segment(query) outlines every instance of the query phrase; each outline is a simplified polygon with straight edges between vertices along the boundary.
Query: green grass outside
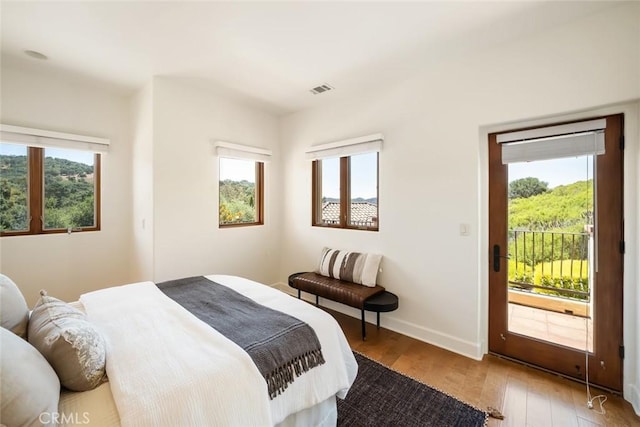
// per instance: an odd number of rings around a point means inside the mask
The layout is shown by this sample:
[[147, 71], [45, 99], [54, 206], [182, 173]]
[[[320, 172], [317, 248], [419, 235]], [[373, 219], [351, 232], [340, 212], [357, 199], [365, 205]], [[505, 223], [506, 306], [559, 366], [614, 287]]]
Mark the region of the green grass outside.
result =
[[[540, 263], [535, 266], [535, 270], [531, 267], [523, 263], [517, 263], [513, 260], [509, 260], [509, 272], [508, 277], [510, 281], [515, 281], [567, 290], [575, 290], [583, 292], [589, 292], [588, 281], [588, 262], [584, 259], [581, 264], [580, 260], [566, 260]], [[532, 291], [536, 293], [574, 298], [585, 300], [589, 298], [579, 294], [566, 294], [550, 290], [533, 288]], [[551, 274], [553, 266], [553, 275]]]
[[[545, 276], [557, 278], [563, 277], [568, 278], [570, 277], [578, 279], [580, 278], [584, 279], [588, 279], [588, 260], [573, 260], [573, 265], [571, 260], [558, 261], [539, 263], [535, 265], [535, 274], [532, 281], [523, 280], [537, 285], [541, 284], [543, 270]], [[509, 260], [509, 275], [508, 273], [509, 280], [514, 280], [517, 275], [520, 279], [524, 275], [530, 278], [534, 269], [524, 263], [517, 263], [513, 260]]]

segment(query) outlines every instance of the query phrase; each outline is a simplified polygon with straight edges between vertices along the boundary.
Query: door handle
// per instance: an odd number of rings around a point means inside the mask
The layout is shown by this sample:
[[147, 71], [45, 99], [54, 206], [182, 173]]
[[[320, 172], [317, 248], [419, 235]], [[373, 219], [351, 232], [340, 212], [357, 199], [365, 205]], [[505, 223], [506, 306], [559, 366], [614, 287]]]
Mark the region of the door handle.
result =
[[493, 268], [494, 272], [500, 272], [500, 258], [510, 259], [509, 258], [509, 256], [505, 256], [500, 254], [500, 245], [494, 245], [493, 248]]

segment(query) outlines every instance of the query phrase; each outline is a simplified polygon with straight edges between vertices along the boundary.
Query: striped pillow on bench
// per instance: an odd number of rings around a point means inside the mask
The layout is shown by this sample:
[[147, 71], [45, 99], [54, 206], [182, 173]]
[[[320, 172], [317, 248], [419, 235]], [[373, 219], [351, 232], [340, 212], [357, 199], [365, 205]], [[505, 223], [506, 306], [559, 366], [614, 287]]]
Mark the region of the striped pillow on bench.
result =
[[377, 254], [369, 254], [331, 249], [325, 247], [322, 251], [319, 264], [316, 273], [329, 277], [364, 285], [371, 287], [376, 286], [377, 273], [382, 256]]

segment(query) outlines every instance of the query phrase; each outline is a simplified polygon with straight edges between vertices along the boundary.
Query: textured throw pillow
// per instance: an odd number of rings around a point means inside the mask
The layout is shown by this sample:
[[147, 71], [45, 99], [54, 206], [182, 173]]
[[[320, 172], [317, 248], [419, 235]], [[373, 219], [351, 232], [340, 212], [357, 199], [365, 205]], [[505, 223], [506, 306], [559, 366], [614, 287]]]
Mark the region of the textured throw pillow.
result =
[[1, 397], [0, 420], [4, 426], [39, 426], [50, 423], [53, 413], [57, 413], [59, 400], [60, 384], [55, 372], [40, 353], [26, 341], [4, 328], [0, 328], [0, 346], [2, 350], [0, 360], [0, 389]]
[[382, 256], [377, 254], [370, 254], [337, 250], [324, 247], [322, 251], [319, 264], [316, 273], [329, 277], [360, 284], [371, 287], [376, 286], [377, 273]]
[[29, 316], [29, 311], [24, 297], [14, 282], [7, 276], [0, 274], [0, 323], [2, 327], [8, 329], [22, 338], [26, 339]]
[[57, 374], [63, 386], [74, 391], [83, 391], [92, 389], [99, 385], [105, 377], [106, 349], [104, 339], [96, 327], [86, 320], [85, 314], [66, 303], [57, 299], [46, 295], [46, 291], [41, 291], [41, 298], [36, 304], [31, 315], [28, 334], [29, 342], [38, 349], [51, 365]]

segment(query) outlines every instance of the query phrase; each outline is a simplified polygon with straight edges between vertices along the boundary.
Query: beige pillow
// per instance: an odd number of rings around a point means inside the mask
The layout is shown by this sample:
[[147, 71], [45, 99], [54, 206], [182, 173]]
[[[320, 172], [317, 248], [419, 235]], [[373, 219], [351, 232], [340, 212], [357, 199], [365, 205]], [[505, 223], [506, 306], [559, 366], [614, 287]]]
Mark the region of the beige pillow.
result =
[[29, 317], [29, 311], [24, 297], [14, 282], [7, 276], [0, 274], [0, 322], [1, 326], [13, 332], [19, 336], [25, 339], [27, 338], [27, 329]]
[[104, 339], [96, 327], [86, 320], [85, 314], [62, 301], [46, 295], [46, 291], [41, 291], [41, 297], [34, 307], [29, 323], [29, 342], [38, 349], [51, 365], [57, 374], [62, 385], [70, 390], [81, 391], [93, 389], [101, 383], [105, 376], [106, 352]]
[[378, 254], [372, 254], [337, 250], [325, 247], [322, 251], [320, 261], [315, 272], [324, 276], [330, 277], [371, 287], [375, 287], [377, 282], [377, 275], [382, 256]]
[[1, 350], [0, 376], [1, 398], [0, 418], [2, 425], [11, 426], [40, 426], [44, 424], [49, 424], [52, 420], [52, 415], [58, 411], [60, 384], [55, 372], [40, 353], [27, 342], [4, 328], [0, 328], [0, 346]]

